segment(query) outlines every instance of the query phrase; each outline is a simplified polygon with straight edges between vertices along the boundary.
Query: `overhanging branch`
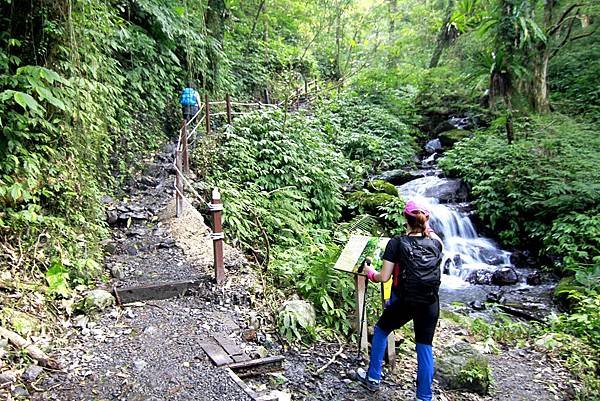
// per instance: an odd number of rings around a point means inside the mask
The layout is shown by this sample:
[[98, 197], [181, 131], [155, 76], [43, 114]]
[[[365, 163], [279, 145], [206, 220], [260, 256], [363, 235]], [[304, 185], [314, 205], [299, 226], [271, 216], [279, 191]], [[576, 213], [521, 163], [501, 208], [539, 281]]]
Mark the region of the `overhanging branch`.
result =
[[572, 5], [566, 9], [558, 20], [548, 31], [548, 36], [552, 35], [566, 22], [567, 18], [571, 12], [580, 7], [584, 5], [583, 3], [577, 3]]

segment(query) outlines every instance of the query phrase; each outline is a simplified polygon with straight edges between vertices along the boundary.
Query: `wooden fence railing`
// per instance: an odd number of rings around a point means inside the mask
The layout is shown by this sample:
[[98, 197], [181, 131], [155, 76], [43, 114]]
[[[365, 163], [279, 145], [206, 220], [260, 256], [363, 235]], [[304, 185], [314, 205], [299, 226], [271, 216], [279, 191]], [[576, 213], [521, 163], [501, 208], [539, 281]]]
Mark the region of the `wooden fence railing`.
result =
[[[186, 175], [190, 172], [189, 159], [189, 148], [195, 144], [201, 136], [201, 131], [206, 136], [210, 135], [213, 127], [217, 122], [216, 117], [225, 116], [228, 125], [232, 125], [235, 116], [246, 114], [256, 108], [279, 107], [278, 105], [246, 102], [233, 102], [228, 94], [225, 101], [210, 101], [206, 95], [203, 103], [189, 121], [183, 121], [179, 134], [173, 164], [175, 172], [175, 180], [174, 184], [176, 207], [176, 217], [182, 217], [184, 203], [188, 205], [192, 213], [196, 213], [202, 218], [200, 212], [193, 206], [191, 201], [185, 195], [186, 191], [190, 192], [205, 204], [213, 216], [213, 226], [211, 236], [213, 241], [214, 273], [217, 284], [222, 284], [225, 278], [223, 256], [223, 245], [224, 235], [222, 231], [222, 215], [223, 208], [219, 188], [213, 188], [211, 202], [206, 202], [202, 195], [198, 193]], [[218, 110], [224, 108], [223, 112]]]

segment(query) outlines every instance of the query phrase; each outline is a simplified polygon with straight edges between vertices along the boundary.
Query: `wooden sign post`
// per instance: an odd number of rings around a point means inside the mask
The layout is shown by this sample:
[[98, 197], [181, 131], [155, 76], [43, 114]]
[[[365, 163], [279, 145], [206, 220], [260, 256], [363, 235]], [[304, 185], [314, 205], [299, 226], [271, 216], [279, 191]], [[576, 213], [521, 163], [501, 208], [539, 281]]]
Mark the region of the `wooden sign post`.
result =
[[[373, 260], [373, 266], [380, 271], [382, 262], [381, 257], [389, 238], [381, 237], [383, 238], [364, 236], [352, 235], [345, 246], [336, 263], [333, 269], [350, 273], [355, 275], [356, 307], [356, 316], [358, 340], [358, 347], [361, 352], [368, 353], [367, 327], [368, 327], [365, 305], [366, 300], [367, 278], [365, 274], [360, 270], [360, 266], [368, 256]], [[391, 368], [393, 369], [395, 361], [395, 345], [393, 333], [388, 336], [388, 343], [386, 355]], [[392, 278], [386, 283], [381, 283], [381, 295], [384, 308], [391, 295], [391, 290]]]

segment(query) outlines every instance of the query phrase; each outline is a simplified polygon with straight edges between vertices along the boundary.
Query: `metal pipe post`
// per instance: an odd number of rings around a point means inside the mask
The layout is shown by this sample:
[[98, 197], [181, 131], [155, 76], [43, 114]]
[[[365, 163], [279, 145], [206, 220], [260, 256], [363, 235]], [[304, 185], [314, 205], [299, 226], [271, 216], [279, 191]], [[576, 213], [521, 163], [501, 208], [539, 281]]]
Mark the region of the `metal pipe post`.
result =
[[206, 93], [205, 96], [205, 120], [206, 130], [206, 134], [209, 135], [211, 131], [210, 112], [210, 107], [208, 93]]
[[182, 213], [183, 203], [183, 181], [181, 175], [182, 164], [180, 151], [177, 148], [176, 153], [176, 165], [177, 169], [176, 174], [176, 217], [180, 217]]
[[221, 195], [218, 189], [214, 188], [212, 192], [212, 201], [210, 208], [213, 215], [213, 233], [212, 233], [214, 257], [214, 263], [215, 279], [218, 285], [224, 282], [225, 277], [223, 255], [223, 244], [224, 234], [222, 230], [222, 215], [223, 206], [221, 202]]
[[227, 117], [227, 121], [229, 125], [232, 125], [232, 115], [231, 102], [231, 98], [229, 94], [227, 94], [226, 97], [226, 107]]

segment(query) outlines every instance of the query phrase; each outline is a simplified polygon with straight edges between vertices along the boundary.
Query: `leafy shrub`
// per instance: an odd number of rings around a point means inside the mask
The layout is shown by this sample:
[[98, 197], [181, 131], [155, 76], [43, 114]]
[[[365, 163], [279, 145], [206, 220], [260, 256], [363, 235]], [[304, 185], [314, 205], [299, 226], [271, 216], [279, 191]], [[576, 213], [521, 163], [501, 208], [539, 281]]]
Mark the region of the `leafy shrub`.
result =
[[348, 159], [360, 161], [360, 167], [356, 173], [360, 176], [375, 171], [412, 166], [417, 147], [415, 142], [416, 130], [399, 117], [392, 114], [383, 107], [364, 102], [358, 97], [349, 97], [327, 102], [318, 109], [318, 117], [329, 139]]
[[[63, 1], [49, 3], [34, 1], [27, 5], [4, 2], [0, 4], [2, 28], [0, 34], [0, 106], [0, 209], [0, 264], [11, 266], [11, 275], [34, 275], [23, 281], [34, 279], [48, 285], [50, 296], [68, 296], [72, 287], [95, 280], [102, 271], [96, 262], [102, 257], [99, 242], [107, 233], [104, 222], [105, 215], [100, 201], [102, 194], [113, 191], [116, 182], [126, 180], [152, 150], [166, 139], [165, 131], [176, 131], [171, 122], [178, 119], [177, 95], [184, 79], [183, 64], [189, 63], [189, 73], [197, 73], [207, 67], [206, 47], [218, 48], [204, 32], [194, 28], [204, 19], [204, 5], [190, 5], [188, 14], [182, 15], [182, 7], [151, 0], [115, 4], [95, 0], [71, 5], [67, 14], [62, 12], [68, 5]], [[178, 51], [182, 42], [194, 47], [189, 55]], [[7, 28], [29, 23], [31, 30]]]
[[600, 45], [600, 38], [596, 34], [575, 43], [569, 43], [551, 59], [548, 77], [552, 104], [566, 113], [581, 114], [596, 121], [600, 121], [600, 91], [597, 85], [590, 85], [600, 73], [600, 57], [597, 50]]
[[277, 322], [280, 334], [286, 339], [288, 343], [298, 342], [302, 342], [308, 345], [316, 339], [316, 332], [314, 327], [306, 325], [296, 314], [289, 311], [283, 311], [278, 315]]
[[562, 359], [565, 363], [566, 367], [581, 381], [582, 385], [577, 391], [574, 399], [581, 401], [590, 401], [597, 400], [600, 395], [600, 381], [597, 374], [600, 367], [599, 363], [600, 359], [597, 348], [592, 347], [573, 335], [567, 334], [556, 330], [560, 327], [552, 324], [545, 333], [535, 340], [535, 347]]
[[493, 381], [492, 371], [486, 358], [475, 358], [473, 357], [468, 360], [465, 365], [460, 371], [457, 378], [458, 382], [463, 384], [467, 388], [476, 384], [477, 389], [480, 394], [487, 394], [490, 385]]
[[600, 288], [600, 209], [596, 208], [582, 213], [573, 212], [560, 217], [554, 220], [550, 229], [544, 238], [544, 242], [549, 252], [562, 256], [563, 270], [567, 271], [576, 272], [576, 278], [579, 283], [587, 287], [594, 289]]
[[571, 313], [557, 316], [552, 322], [553, 330], [573, 335], [583, 339], [591, 346], [600, 349], [600, 294], [594, 291], [584, 294], [578, 291], [571, 291], [568, 296], [573, 299], [575, 305]]
[[351, 276], [332, 269], [340, 252], [340, 247], [330, 244], [317, 244], [309, 246], [278, 251], [278, 257], [270, 268], [276, 282], [284, 287], [295, 288], [302, 297], [308, 300], [315, 306], [318, 322], [325, 327], [333, 329], [348, 336], [351, 332], [350, 316], [355, 306], [355, 295], [354, 286]]
[[[518, 141], [508, 146], [494, 125], [485, 132], [479, 132], [472, 138], [461, 141], [441, 160], [440, 165], [447, 173], [463, 177], [472, 187], [478, 211], [506, 243], [522, 246], [526, 244], [535, 246], [543, 252], [549, 252], [561, 258], [560, 273], [575, 274], [570, 278], [565, 278], [557, 288], [557, 293], [571, 309], [571, 313], [560, 315], [551, 321], [550, 330], [579, 337], [592, 348], [598, 348], [600, 327], [598, 287], [600, 274], [598, 253], [600, 241], [600, 223], [597, 206], [600, 200], [600, 140], [592, 127], [577, 123], [565, 116], [555, 114], [542, 117], [516, 119]], [[593, 392], [597, 383], [592, 380], [589, 385]], [[589, 371], [585, 371], [581, 377], [589, 377]]]
[[434, 69], [430, 69], [424, 72], [420, 78], [418, 87], [419, 92], [415, 100], [417, 109], [419, 114], [427, 116], [456, 114], [479, 111], [478, 96], [477, 89], [471, 84], [472, 80], [465, 79], [464, 75], [456, 70], [445, 67], [439, 67]]
[[282, 243], [287, 239], [301, 240], [308, 227], [330, 227], [339, 217], [342, 204], [341, 184], [345, 178], [344, 169], [344, 160], [326, 141], [323, 135], [305, 115], [287, 115], [278, 110], [268, 112], [252, 113], [237, 120], [234, 129], [226, 134], [221, 147], [221, 158], [209, 175], [216, 185], [223, 189], [224, 198], [228, 206], [223, 216], [229, 232], [246, 244], [256, 243], [260, 224], [273, 242]]
[[406, 77], [404, 70], [396, 69], [368, 68], [358, 73], [352, 81], [348, 91], [348, 95], [365, 104], [371, 104], [386, 109], [390, 114], [401, 118], [404, 123], [415, 126], [418, 122], [415, 106], [415, 99], [418, 93], [416, 85], [414, 83], [415, 79]]

